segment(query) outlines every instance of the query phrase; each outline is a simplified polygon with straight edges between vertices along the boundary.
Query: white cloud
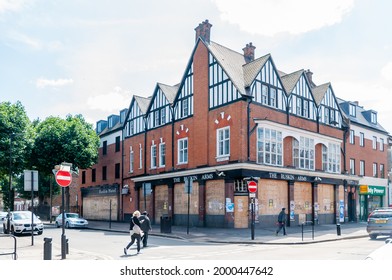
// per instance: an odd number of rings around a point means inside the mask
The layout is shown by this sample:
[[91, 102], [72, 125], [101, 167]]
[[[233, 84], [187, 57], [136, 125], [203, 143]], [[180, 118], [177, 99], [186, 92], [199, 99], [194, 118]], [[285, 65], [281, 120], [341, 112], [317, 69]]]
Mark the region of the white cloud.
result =
[[119, 111], [124, 108], [129, 106], [131, 99], [131, 94], [127, 91], [124, 90], [119, 87], [115, 87], [112, 92], [95, 96], [92, 96], [87, 99], [87, 104], [89, 109], [98, 110], [109, 112]]
[[0, 13], [2, 13], [8, 11], [17, 11], [21, 9], [28, 4], [29, 1], [23, 0], [0, 0]]
[[39, 88], [52, 87], [62, 87], [68, 85], [73, 84], [73, 80], [71, 79], [62, 79], [52, 80], [43, 78], [39, 78], [36, 82], [36, 86]]
[[325, 1], [303, 0], [265, 0], [261, 1], [247, 0], [238, 1], [234, 0], [212, 0], [217, 6], [221, 13], [222, 19], [231, 23], [239, 25], [241, 29], [252, 34], [256, 34], [268, 36], [273, 36], [280, 33], [287, 33], [295, 35], [315, 30], [341, 22], [344, 16], [351, 11], [354, 5], [354, 0], [333, 0]]
[[381, 70], [381, 76], [388, 81], [392, 81], [392, 62], [390, 62], [386, 64]]

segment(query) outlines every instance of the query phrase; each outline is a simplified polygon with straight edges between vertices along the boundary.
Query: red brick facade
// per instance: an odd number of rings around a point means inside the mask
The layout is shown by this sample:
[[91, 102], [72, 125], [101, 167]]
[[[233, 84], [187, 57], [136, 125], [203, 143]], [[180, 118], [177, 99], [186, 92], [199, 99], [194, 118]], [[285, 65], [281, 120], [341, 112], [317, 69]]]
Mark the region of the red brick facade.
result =
[[[383, 152], [371, 149], [372, 143], [366, 140], [365, 149], [350, 144], [345, 137], [344, 114], [338, 107], [329, 109], [339, 117], [337, 126], [293, 114], [288, 108], [273, 108], [254, 101], [245, 92], [252, 91], [252, 87], [245, 86], [243, 91], [239, 90], [241, 97], [214, 107], [210, 107], [211, 55], [217, 55], [216, 59], [221, 61], [223, 70], [232, 71], [224, 66], [224, 60], [229, 61], [230, 57], [218, 57], [219, 53], [212, 53], [220, 46], [210, 45], [210, 30], [195, 30], [205, 37], [197, 40], [191, 60], [192, 68], [192, 95], [191, 104], [193, 111], [188, 117], [175, 119], [173, 112], [171, 122], [127, 136], [124, 122], [123, 129], [103, 135], [101, 139], [113, 139], [113, 135], [121, 134], [121, 149], [117, 153], [113, 142], [108, 144], [106, 157], [100, 148], [99, 162], [89, 170], [83, 170], [85, 181], [80, 177], [81, 196], [89, 201], [107, 202], [108, 197], [90, 194], [88, 188], [114, 186], [110, 198], [115, 201], [116, 220], [127, 220], [135, 209], [148, 210], [153, 221], [159, 223], [161, 217], [169, 216], [174, 224], [183, 225], [190, 221], [193, 226], [249, 227], [250, 201], [256, 204], [256, 219], [259, 226], [270, 226], [275, 224], [277, 215], [283, 206], [288, 210], [291, 226], [310, 220], [321, 223], [334, 223], [349, 220], [358, 220], [360, 209], [358, 190], [361, 178], [354, 174], [347, 174], [350, 157], [359, 160], [365, 159], [367, 172], [371, 170], [374, 162], [387, 166], [387, 144]], [[282, 156], [282, 164], [264, 164], [258, 160], [260, 147], [259, 128], [282, 134], [282, 151], [275, 153]], [[308, 157], [315, 161], [307, 169], [296, 166], [294, 153], [295, 143], [312, 139], [314, 146], [310, 148]], [[326, 172], [325, 151], [331, 145], [337, 148], [339, 170]], [[218, 156], [218, 131], [225, 128], [229, 134], [229, 155]], [[178, 161], [179, 153], [178, 141], [187, 138], [187, 161], [181, 165]], [[258, 190], [255, 198], [249, 197], [245, 183], [252, 177], [258, 181]], [[165, 166], [159, 166], [160, 146], [165, 143]], [[156, 146], [158, 163], [155, 168], [151, 162], [151, 146]], [[247, 51], [243, 64], [253, 63], [254, 47], [251, 56]], [[115, 163], [121, 164], [121, 178], [115, 178]], [[321, 119], [321, 103], [314, 102], [316, 115]], [[368, 129], [387, 139], [388, 133], [384, 131]], [[107, 166], [107, 179], [102, 181], [102, 166]], [[96, 182], [91, 182], [91, 171], [96, 169]], [[175, 112], [178, 102], [175, 98], [170, 105]], [[191, 179], [193, 184], [188, 195], [186, 186]], [[244, 79], [245, 71], [231, 80]], [[97, 206], [102, 219], [106, 211]], [[144, 115], [146, 119], [154, 117], [147, 111]], [[315, 87], [313, 83], [308, 82], [310, 91]], [[128, 186], [129, 192], [123, 192], [124, 186]], [[133, 166], [131, 162], [131, 149], [133, 153]], [[288, 92], [284, 96], [295, 93]]]

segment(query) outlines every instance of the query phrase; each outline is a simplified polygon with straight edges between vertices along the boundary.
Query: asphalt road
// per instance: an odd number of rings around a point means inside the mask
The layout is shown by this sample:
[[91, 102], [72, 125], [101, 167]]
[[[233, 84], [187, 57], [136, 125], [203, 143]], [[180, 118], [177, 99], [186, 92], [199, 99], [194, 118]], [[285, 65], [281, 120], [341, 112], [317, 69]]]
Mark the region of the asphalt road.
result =
[[[364, 260], [369, 253], [383, 245], [385, 240], [381, 238], [374, 240], [367, 238], [363, 238], [335, 241], [322, 243], [295, 245], [271, 245], [249, 244], [219, 244], [208, 242], [198, 242], [179, 239], [174, 239], [155, 236], [150, 236], [148, 248], [142, 249], [142, 254], [136, 256], [139, 259], [148, 259], [152, 260], [156, 259], [177, 260], [229, 260], [242, 259], [277, 260]], [[132, 245], [128, 255], [124, 255], [123, 249], [129, 241], [129, 235], [123, 233], [82, 229], [67, 229], [65, 233], [68, 240], [70, 249], [80, 250], [97, 253], [102, 256], [102, 259], [123, 260], [132, 257], [136, 254], [136, 245]], [[61, 236], [61, 228], [47, 228], [44, 235], [53, 238], [53, 243], [60, 244]]]

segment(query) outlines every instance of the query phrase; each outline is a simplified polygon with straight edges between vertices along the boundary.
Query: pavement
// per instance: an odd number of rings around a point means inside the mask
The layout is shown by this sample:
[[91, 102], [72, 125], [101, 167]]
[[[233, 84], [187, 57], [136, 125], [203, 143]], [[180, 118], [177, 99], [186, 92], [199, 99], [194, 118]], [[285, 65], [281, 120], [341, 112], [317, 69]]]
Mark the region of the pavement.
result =
[[[169, 238], [174, 238], [197, 242], [227, 243], [242, 244], [285, 245], [293, 245], [308, 244], [324, 242], [331, 242], [348, 239], [368, 237], [366, 230], [366, 222], [350, 222], [339, 225], [332, 224], [311, 226], [309, 225], [287, 227], [287, 235], [283, 236], [281, 231], [277, 237], [275, 233], [276, 228], [263, 228], [256, 224], [253, 234], [250, 228], [243, 229], [225, 228], [209, 228], [178, 226], [173, 226], [161, 229], [160, 225], [153, 225], [150, 234], [152, 236], [159, 236]], [[40, 236], [35, 235], [34, 238], [24, 237], [13, 237], [9, 235], [0, 234], [0, 260], [11, 260], [16, 258], [18, 260], [44, 260], [44, 234]], [[62, 258], [61, 249], [61, 245], [51, 242], [52, 248], [50, 257], [47, 252], [45, 257], [54, 260], [104, 260], [108, 258], [97, 253], [78, 250], [75, 248], [69, 248], [65, 258]], [[94, 230], [117, 232], [127, 234], [129, 233], [129, 223], [105, 221], [89, 221], [89, 229]], [[45, 227], [54, 227], [54, 223], [44, 222]], [[16, 255], [9, 254], [13, 252], [15, 239], [16, 241]]]

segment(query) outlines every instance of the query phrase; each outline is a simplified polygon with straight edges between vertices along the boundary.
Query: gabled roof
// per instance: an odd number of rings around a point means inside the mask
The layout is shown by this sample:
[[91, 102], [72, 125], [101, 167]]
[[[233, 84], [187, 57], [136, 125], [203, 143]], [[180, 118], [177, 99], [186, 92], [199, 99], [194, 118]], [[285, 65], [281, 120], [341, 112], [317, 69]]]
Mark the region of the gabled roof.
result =
[[290, 95], [292, 92], [297, 83], [298, 83], [299, 79], [304, 72], [304, 70], [303, 69], [292, 73], [281, 76], [281, 80], [284, 88], [285, 88], [287, 94]]
[[312, 92], [316, 103], [316, 105], [320, 105], [320, 104], [324, 97], [327, 92], [327, 91], [331, 84], [329, 82], [312, 88]]
[[162, 91], [164, 93], [170, 104], [173, 104], [174, 101], [178, 92], [178, 90], [180, 85], [179, 84], [172, 86], [167, 85], [162, 83], [158, 83], [157, 85]]
[[258, 74], [266, 63], [271, 57], [271, 56], [272, 55], [268, 54], [266, 55], [246, 64], [243, 66], [244, 78], [244, 83], [245, 87], [246, 87], [250, 86]]
[[143, 114], [146, 114], [149, 104], [151, 100], [150, 96], [149, 98], [147, 98], [139, 96], [134, 95], [136, 96], [134, 96], [135, 102], [137, 102]]
[[210, 42], [210, 44], [207, 44], [203, 41], [202, 41], [224, 70], [234, 85], [238, 90], [241, 94], [245, 95], [244, 72], [242, 67], [246, 62], [244, 56], [241, 54], [214, 42]]

